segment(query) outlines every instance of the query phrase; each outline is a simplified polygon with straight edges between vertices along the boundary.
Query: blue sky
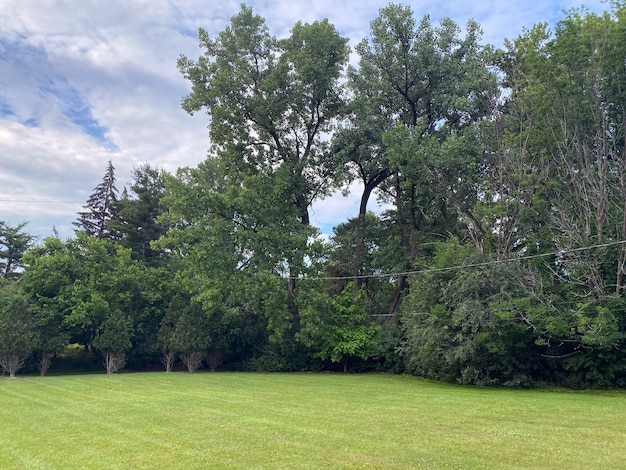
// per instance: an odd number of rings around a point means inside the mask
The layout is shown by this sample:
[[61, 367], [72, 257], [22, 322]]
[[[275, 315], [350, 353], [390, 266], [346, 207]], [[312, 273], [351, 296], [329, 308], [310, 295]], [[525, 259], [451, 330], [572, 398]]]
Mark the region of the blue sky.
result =
[[[180, 100], [190, 89], [175, 67], [180, 53], [195, 59], [200, 53], [196, 33], [199, 26], [214, 35], [228, 24], [230, 18], [240, 10], [240, 1], [196, 0], [0, 0], [0, 219], [12, 225], [28, 220], [26, 231], [40, 237], [50, 236], [54, 225], [63, 237], [73, 235], [72, 222], [93, 189], [101, 180], [109, 160], [113, 160], [120, 190], [129, 182], [132, 168], [146, 162], [173, 172], [180, 166], [195, 166], [205, 158], [209, 143], [206, 127], [209, 119], [202, 113], [190, 116], [180, 109]], [[428, 14], [435, 23], [443, 17], [450, 17], [462, 26], [471, 18], [482, 25], [484, 42], [500, 46], [505, 38], [513, 39], [528, 27], [542, 21], [552, 24], [562, 18], [564, 10], [581, 6], [581, 2], [567, 1], [424, 0], [399, 2], [411, 6], [417, 19]], [[246, 3], [267, 20], [271, 33], [285, 37], [296, 21], [310, 22], [327, 18], [354, 45], [368, 34], [369, 23], [388, 2], [365, 0], [317, 0], [313, 1], [255, 0]], [[357, 214], [359, 190], [349, 197], [339, 195], [314, 204], [311, 221], [325, 230]], [[589, 11], [600, 12], [609, 7], [601, 0], [584, 2]]]

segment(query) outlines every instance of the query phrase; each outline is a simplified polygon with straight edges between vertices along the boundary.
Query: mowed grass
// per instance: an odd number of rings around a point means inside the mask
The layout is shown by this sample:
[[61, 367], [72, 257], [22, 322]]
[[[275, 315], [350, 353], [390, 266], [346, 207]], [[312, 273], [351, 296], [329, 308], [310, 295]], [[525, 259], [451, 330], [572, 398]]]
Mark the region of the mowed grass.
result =
[[626, 467], [626, 394], [619, 392], [530, 391], [474, 388], [439, 384], [411, 377], [382, 375], [212, 373], [141, 373], [36, 377], [0, 378], [0, 469], [140, 469], [256, 469], [456, 468], [605, 469]]

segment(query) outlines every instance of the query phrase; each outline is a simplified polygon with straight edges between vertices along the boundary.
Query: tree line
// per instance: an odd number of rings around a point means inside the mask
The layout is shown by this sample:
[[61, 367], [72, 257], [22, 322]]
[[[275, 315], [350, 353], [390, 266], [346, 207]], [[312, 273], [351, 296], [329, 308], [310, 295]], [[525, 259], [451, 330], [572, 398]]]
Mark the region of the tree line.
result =
[[[582, 9], [569, 11], [551, 32], [545, 23], [534, 25], [500, 49], [482, 43], [480, 25], [470, 20], [463, 29], [449, 18], [433, 24], [427, 15], [418, 21], [410, 7], [390, 4], [371, 22], [369, 35], [356, 46], [358, 65], [349, 65], [349, 43], [328, 20], [295, 24], [287, 38], [273, 37], [264, 20], [246, 6], [213, 38], [200, 28], [201, 56], [195, 60], [181, 55], [177, 66], [192, 88], [181, 104], [188, 113], [205, 112], [210, 116], [208, 157], [201, 164], [168, 173], [145, 164], [133, 171], [133, 184], [118, 194], [112, 162], [77, 219], [75, 238], [50, 237], [37, 244], [18, 226], [0, 225], [2, 288], [0, 298], [0, 366], [12, 375], [33, 357], [42, 374], [71, 344], [99, 355], [110, 374], [124, 366], [142, 370], [160, 363], [169, 372], [181, 361], [190, 372], [202, 367], [238, 370], [385, 370], [468, 384], [522, 386], [553, 383], [574, 387], [623, 386], [626, 382], [624, 273], [626, 268], [626, 41], [626, 5], [617, 0], [601, 16]], [[361, 189], [358, 214], [335, 227], [327, 239], [310, 223], [311, 204], [356, 182]], [[387, 208], [378, 214], [366, 209], [374, 197]]]

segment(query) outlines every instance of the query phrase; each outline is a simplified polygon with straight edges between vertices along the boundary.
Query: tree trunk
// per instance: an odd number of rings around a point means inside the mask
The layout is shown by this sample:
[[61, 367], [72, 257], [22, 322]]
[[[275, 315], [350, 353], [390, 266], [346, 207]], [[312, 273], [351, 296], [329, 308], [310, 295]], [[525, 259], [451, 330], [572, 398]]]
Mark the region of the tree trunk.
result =
[[41, 377], [45, 376], [50, 366], [52, 359], [54, 355], [52, 352], [46, 351], [40, 354], [38, 360], [37, 366]]
[[215, 372], [218, 366], [222, 363], [223, 359], [222, 353], [221, 350], [217, 349], [212, 349], [207, 356], [207, 362], [209, 366], [211, 372]]
[[161, 357], [161, 361], [165, 368], [166, 373], [167, 373], [171, 372], [175, 363], [176, 359], [176, 353], [173, 351], [166, 351], [162, 353]]
[[370, 197], [374, 189], [375, 189], [385, 180], [392, 175], [392, 172], [385, 168], [369, 180], [364, 180], [364, 189], [360, 200], [359, 215], [364, 217], [367, 210], [367, 205]]
[[186, 366], [189, 372], [192, 373], [198, 370], [202, 364], [202, 359], [203, 361], [204, 353], [195, 351], [181, 355], [181, 359]]
[[402, 302], [404, 292], [407, 286], [407, 276], [404, 274], [399, 274], [396, 284], [396, 289], [386, 317], [385, 322], [389, 321], [395, 317], [399, 310]]
[[21, 369], [24, 365], [28, 355], [10, 354], [6, 354], [0, 355], [0, 368], [2, 368], [3, 372], [8, 372], [10, 378], [15, 378], [17, 371]]
[[367, 211], [367, 205], [372, 192], [385, 180], [393, 174], [387, 168], [378, 173], [372, 178], [368, 180], [364, 180], [364, 188], [361, 196], [359, 209], [357, 231], [358, 231], [355, 249], [355, 253], [354, 257], [355, 263], [354, 280], [353, 278], [355, 292], [358, 291], [362, 283], [362, 273], [358, 266], [362, 256], [363, 251], [365, 228], [365, 218]]
[[104, 352], [106, 370], [108, 375], [112, 374], [124, 367], [125, 361], [125, 354], [111, 351]]

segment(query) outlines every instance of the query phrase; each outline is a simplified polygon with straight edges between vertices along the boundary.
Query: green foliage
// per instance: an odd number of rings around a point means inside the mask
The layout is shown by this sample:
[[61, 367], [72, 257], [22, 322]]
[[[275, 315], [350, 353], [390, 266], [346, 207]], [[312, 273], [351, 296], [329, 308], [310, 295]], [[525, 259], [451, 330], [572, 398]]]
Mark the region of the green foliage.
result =
[[164, 253], [153, 249], [151, 242], [157, 239], [167, 231], [165, 225], [156, 221], [164, 210], [160, 200], [164, 196], [165, 172], [153, 168], [148, 164], [144, 164], [132, 171], [134, 182], [130, 187], [132, 193], [130, 194], [125, 190], [122, 196], [116, 203], [116, 209], [117, 217], [109, 222], [109, 227], [120, 234], [120, 240], [123, 245], [131, 249], [133, 258], [143, 261], [147, 266], [158, 266], [164, 264], [165, 260]]
[[26, 222], [16, 225], [18, 226], [12, 227], [0, 220], [0, 278], [8, 279], [17, 277], [24, 266], [22, 259], [23, 256], [31, 246], [35, 238], [22, 230], [25, 226]]
[[[476, 128], [492, 110], [497, 90], [490, 49], [480, 45], [480, 28], [474, 21], [467, 22], [464, 38], [457, 24], [446, 18], [434, 26], [427, 15], [417, 23], [410, 7], [399, 5], [390, 5], [380, 10], [380, 15], [371, 22], [370, 36], [358, 44], [359, 68], [349, 69], [350, 85], [354, 93], [349, 124], [337, 135], [336, 148], [341, 158], [363, 182], [364, 186], [359, 215], [365, 217], [367, 201], [376, 188], [383, 201], [395, 207], [387, 213], [393, 230], [384, 242], [395, 255], [392, 271], [408, 271], [416, 261], [428, 254], [430, 243], [463, 231], [462, 221], [474, 221], [472, 212], [483, 158]], [[406, 276], [398, 276], [395, 294], [390, 297], [387, 312], [396, 313], [406, 291]], [[356, 240], [356, 253], [362, 252], [364, 240]]]
[[[264, 20], [245, 5], [214, 38], [199, 30], [201, 54], [197, 60], [181, 56], [177, 66], [192, 88], [181, 104], [190, 113], [205, 111], [210, 115], [208, 158], [196, 167], [169, 174], [145, 165], [133, 171], [134, 182], [118, 200], [112, 163], [79, 216], [76, 239], [50, 238], [31, 248], [32, 237], [0, 222], [0, 289], [19, 278], [20, 297], [25, 302], [41, 365], [68, 342], [104, 352], [108, 373], [128, 362], [132, 368], [152, 367], [161, 353], [169, 371], [177, 354], [195, 371], [205, 357], [210, 368], [281, 370], [314, 370], [333, 363], [356, 362], [368, 369], [382, 368], [464, 383], [526, 386], [550, 380], [573, 387], [623, 385], [625, 376], [626, 198], [625, 6], [613, 1], [610, 12], [598, 16], [583, 9], [569, 11], [551, 32], [545, 23], [533, 26], [498, 50], [481, 42], [479, 24], [469, 21], [463, 30], [448, 18], [434, 25], [428, 16], [417, 20], [408, 6], [389, 5], [371, 22], [369, 35], [357, 45], [358, 67], [347, 67], [349, 44], [327, 20], [306, 24], [299, 21], [281, 40], [271, 34]], [[336, 226], [328, 239], [310, 224], [311, 204], [340, 188], [349, 193], [357, 179], [363, 185], [357, 214]], [[386, 205], [380, 214], [367, 212], [372, 196]]]
[[314, 355], [323, 359], [328, 359], [332, 362], [343, 364], [344, 372], [347, 372], [349, 358], [367, 359], [374, 354], [374, 340], [379, 328], [368, 316], [364, 303], [364, 294], [362, 290], [355, 292], [353, 284], [349, 284], [341, 294], [331, 296], [323, 292], [308, 291], [300, 298], [302, 330], [297, 336], [303, 343], [312, 349]]
[[199, 352], [203, 353], [209, 349], [210, 343], [209, 329], [210, 327], [207, 316], [203, 311], [202, 306], [196, 302], [192, 302], [181, 311], [175, 325], [171, 340], [173, 349], [182, 353]]
[[211, 115], [210, 136], [217, 154], [224, 162], [227, 174], [243, 178], [261, 173], [268, 176], [279, 175], [282, 180], [280, 186], [286, 193], [287, 198], [276, 200], [287, 207], [292, 206], [303, 224], [309, 224], [308, 208], [315, 198], [330, 191], [336, 176], [336, 165], [328, 153], [328, 142], [325, 136], [342, 112], [343, 106], [339, 82], [343, 68], [348, 58], [347, 39], [341, 38], [335, 28], [326, 21], [309, 24], [296, 23], [287, 39], [278, 40], [270, 34], [264, 20], [244, 5], [240, 13], [231, 19], [231, 23], [212, 40], [204, 30], [200, 30], [200, 43], [205, 53], [197, 62], [182, 56], [177, 65], [192, 86], [192, 91], [183, 101], [183, 108], [192, 113], [204, 109]]
[[118, 310], [116, 310], [108, 313], [101, 325], [92, 343], [95, 348], [101, 351], [119, 353], [124, 353], [130, 349], [132, 345], [131, 341], [133, 328], [132, 318]]
[[25, 361], [37, 347], [39, 339], [39, 332], [36, 327], [36, 323], [30, 310], [28, 297], [20, 290], [18, 284], [13, 283], [0, 286], [0, 367], [4, 372], [8, 372], [11, 377], [15, 377], [16, 372], [23, 367]]
[[109, 313], [101, 324], [91, 345], [104, 357], [106, 370], [108, 374], [115, 372], [122, 368], [126, 362], [126, 353], [132, 346], [131, 340], [133, 333], [133, 323], [131, 318], [120, 311], [118, 310]]
[[[625, 334], [622, 323], [624, 247], [620, 242], [626, 239], [624, 202], [624, 97], [622, 86], [624, 79], [622, 25], [620, 19], [624, 14], [624, 6], [614, 2], [611, 13], [596, 15], [583, 10], [571, 10], [550, 35], [545, 25], [537, 25], [508, 46], [504, 67], [512, 94], [507, 110], [511, 120], [504, 135], [505, 143], [519, 154], [520, 181], [518, 223], [525, 238], [515, 242], [532, 253], [555, 252], [559, 254], [535, 263], [526, 276], [524, 298], [517, 301], [519, 311], [535, 335], [537, 344], [561, 377], [570, 377], [568, 384], [587, 384], [593, 381], [603, 382], [600, 370], [604, 370], [606, 382], [623, 380], [615, 367], [608, 367], [605, 357], [619, 357]], [[592, 366], [595, 356], [598, 367]]]
[[39, 348], [43, 352], [55, 352], [68, 341], [80, 343], [104, 351], [124, 353], [130, 349], [132, 336], [141, 329], [141, 322], [133, 322], [132, 315], [141, 318], [142, 301], [147, 291], [141, 283], [147, 277], [141, 274], [143, 268], [131, 259], [130, 251], [109, 240], [88, 236], [78, 231], [76, 239], [69, 239], [64, 242], [55, 238], [45, 239], [43, 245], [32, 250], [25, 258], [29, 264], [29, 269], [24, 273], [22, 285], [33, 301], [33, 309], [39, 326], [46, 335]]
[[411, 280], [412, 291], [403, 305], [402, 323], [405, 339], [401, 347], [401, 352], [410, 371], [424, 376], [462, 383], [488, 385], [528, 385], [544, 378], [541, 374], [542, 359], [538, 350], [533, 344], [534, 336], [515, 309], [515, 297], [521, 295], [520, 266], [516, 263], [482, 263], [483, 259], [474, 252], [474, 248], [452, 240], [437, 246], [433, 266]]

